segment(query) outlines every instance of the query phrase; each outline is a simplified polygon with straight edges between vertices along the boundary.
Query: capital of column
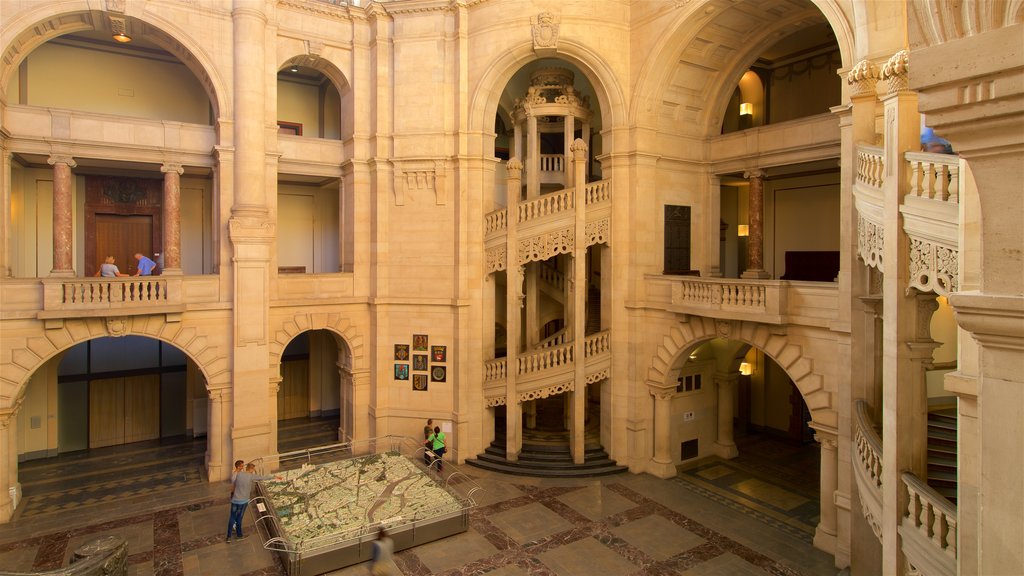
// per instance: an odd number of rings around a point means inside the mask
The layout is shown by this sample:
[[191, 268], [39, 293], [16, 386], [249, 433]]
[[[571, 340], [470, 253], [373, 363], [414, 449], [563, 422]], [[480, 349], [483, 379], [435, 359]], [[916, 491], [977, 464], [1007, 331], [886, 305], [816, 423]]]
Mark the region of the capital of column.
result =
[[815, 440], [821, 443], [822, 449], [834, 451], [837, 449], [838, 443], [835, 435], [823, 433], [819, 431], [815, 433]]
[[578, 138], [571, 144], [570, 149], [573, 153], [574, 157], [574, 160], [578, 161], [581, 160], [585, 160], [588, 149], [587, 145], [582, 139]]
[[758, 179], [763, 179], [765, 176], [765, 172], [760, 169], [751, 169], [749, 170], [745, 170], [743, 174], [744, 178], [749, 180]]
[[77, 164], [73, 158], [69, 155], [62, 155], [56, 154], [48, 157], [47, 161], [49, 165], [54, 166], [58, 164], [63, 164], [68, 166], [72, 168], [77, 167]]
[[892, 56], [883, 67], [881, 71], [881, 77], [888, 82], [887, 90], [887, 94], [894, 94], [898, 92], [909, 90], [909, 53], [905, 50], [901, 50]]
[[675, 394], [675, 388], [657, 388], [651, 387], [648, 392], [657, 400], [664, 401], [671, 400]]
[[870, 60], [860, 60], [847, 75], [847, 82], [851, 87], [851, 97], [875, 95], [877, 81], [879, 80], [879, 71], [876, 65]]
[[517, 179], [521, 178], [521, 172], [523, 168], [521, 160], [517, 157], [511, 157], [506, 164], [506, 170], [508, 178], [513, 178]]
[[161, 166], [161, 173], [174, 173], [178, 175], [182, 175], [184, 170], [182, 164], [172, 163], [168, 163]]

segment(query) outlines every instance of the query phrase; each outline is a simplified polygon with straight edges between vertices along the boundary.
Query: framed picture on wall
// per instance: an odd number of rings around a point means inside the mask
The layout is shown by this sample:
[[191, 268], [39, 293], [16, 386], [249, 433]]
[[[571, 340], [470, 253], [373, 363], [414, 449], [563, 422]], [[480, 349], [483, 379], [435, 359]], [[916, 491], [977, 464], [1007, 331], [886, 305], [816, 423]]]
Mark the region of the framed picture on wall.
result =
[[408, 344], [394, 344], [394, 359], [401, 361], [408, 361], [410, 352]]
[[430, 373], [432, 382], [446, 382], [446, 366], [433, 366]]
[[394, 376], [395, 380], [409, 380], [409, 364], [403, 364], [394, 364]]
[[413, 374], [413, 390], [420, 391], [426, 391], [428, 388], [427, 374]]
[[425, 354], [413, 354], [413, 370], [418, 371], [426, 371], [428, 368], [428, 356]]
[[446, 362], [446, 346], [440, 345], [431, 346], [431, 354], [433, 362]]
[[428, 336], [421, 334], [413, 335], [413, 351], [428, 351]]

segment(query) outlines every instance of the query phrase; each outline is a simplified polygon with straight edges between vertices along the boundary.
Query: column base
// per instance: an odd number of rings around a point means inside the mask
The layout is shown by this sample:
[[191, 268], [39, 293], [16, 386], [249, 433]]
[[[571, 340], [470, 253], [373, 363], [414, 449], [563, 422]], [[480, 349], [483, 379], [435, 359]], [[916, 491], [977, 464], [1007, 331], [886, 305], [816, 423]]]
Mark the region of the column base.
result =
[[75, 272], [72, 268], [72, 270], [51, 270], [49, 277], [54, 278], [75, 278], [76, 276]]
[[22, 486], [20, 482], [15, 482], [10, 488], [10, 496], [12, 503], [12, 509], [16, 509], [22, 498]]
[[716, 455], [724, 459], [732, 459], [738, 456], [738, 449], [734, 443], [727, 444], [723, 444], [716, 442], [715, 445], [715, 451]]
[[834, 555], [836, 551], [837, 537], [835, 533], [830, 533], [824, 529], [819, 525], [816, 529], [814, 538], [813, 539], [813, 544], [815, 548], [822, 550]]
[[772, 276], [764, 270], [760, 269], [750, 269], [743, 272], [740, 277], [744, 279], [768, 279]]
[[678, 474], [675, 464], [671, 462], [660, 462], [652, 458], [647, 467], [647, 472], [659, 478], [665, 479], [674, 477]]

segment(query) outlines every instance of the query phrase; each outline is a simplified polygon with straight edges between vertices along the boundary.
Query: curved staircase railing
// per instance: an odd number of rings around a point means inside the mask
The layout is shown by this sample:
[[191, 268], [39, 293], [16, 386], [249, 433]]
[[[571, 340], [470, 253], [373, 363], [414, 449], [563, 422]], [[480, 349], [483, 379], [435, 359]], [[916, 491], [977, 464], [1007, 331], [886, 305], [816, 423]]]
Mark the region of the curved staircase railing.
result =
[[901, 476], [901, 488], [907, 498], [907, 509], [904, 514], [899, 530], [903, 551], [910, 568], [923, 576], [955, 576], [957, 572], [957, 508], [913, 473], [905, 472]]
[[882, 537], [880, 523], [882, 515], [882, 442], [874, 428], [867, 403], [863, 400], [857, 400], [855, 406], [854, 431], [854, 447], [855, 451], [854, 472], [865, 518], [878, 538]]

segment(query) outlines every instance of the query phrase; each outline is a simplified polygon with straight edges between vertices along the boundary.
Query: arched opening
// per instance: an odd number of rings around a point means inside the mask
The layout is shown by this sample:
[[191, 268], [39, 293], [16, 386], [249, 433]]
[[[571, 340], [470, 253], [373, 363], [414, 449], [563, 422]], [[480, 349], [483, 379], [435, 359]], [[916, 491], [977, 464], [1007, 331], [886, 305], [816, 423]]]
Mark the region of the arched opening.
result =
[[[200, 368], [179, 348], [154, 338], [132, 336], [104, 337], [83, 341], [44, 363], [29, 379], [17, 417], [18, 477], [22, 500], [15, 508], [19, 518], [55, 510], [110, 502], [112, 498], [156, 492], [172, 487], [206, 482], [205, 459], [207, 447], [207, 382]], [[69, 481], [73, 481], [77, 490], [67, 491]]]
[[811, 416], [800, 391], [783, 368], [760, 349], [739, 341], [716, 338], [702, 344], [689, 353], [680, 355], [668, 373], [668, 380], [677, 384], [671, 400], [671, 445], [677, 449], [673, 455], [680, 477], [689, 488], [710, 493], [735, 505], [756, 511], [804, 538], [814, 537], [820, 518], [819, 469], [821, 465], [821, 449], [810, 426]]
[[[213, 80], [186, 46], [155, 25], [131, 17], [89, 13], [78, 19], [57, 17], [25, 32], [8, 48], [11, 66], [4, 69], [7, 121], [12, 138], [26, 143], [42, 137], [33, 131], [19, 132], [24, 120], [45, 110], [55, 118], [64, 118], [66, 134], [50, 133], [45, 137], [70, 141], [73, 157], [52, 157], [36, 145], [11, 145], [10, 180], [10, 233], [6, 240], [13, 277], [44, 277], [56, 268], [85, 277], [96, 274], [107, 257], [113, 257], [120, 273], [135, 274], [137, 252], [164, 267], [164, 254], [171, 255], [166, 268], [188, 274], [206, 274], [215, 271], [214, 186], [210, 161], [190, 156], [193, 165], [188, 166], [179, 150], [193, 146], [200, 156], [209, 154], [214, 132], [218, 106]], [[53, 190], [57, 166], [68, 166], [71, 219], [55, 223]], [[65, 249], [53, 242], [56, 226], [69, 226], [56, 232], [69, 238], [70, 263], [55, 254]], [[128, 33], [131, 42], [117, 42], [111, 37], [114, 29]], [[180, 193], [174, 203], [163, 197], [165, 186]], [[164, 233], [170, 222], [180, 222], [177, 233]], [[82, 141], [96, 144], [86, 153], [76, 146]], [[170, 148], [174, 152], [153, 154], [154, 148]], [[53, 29], [66, 32], [49, 37]]]
[[354, 401], [350, 352], [344, 342], [329, 330], [311, 330], [299, 334], [287, 345], [281, 358], [280, 367], [281, 380], [276, 398], [278, 426], [277, 448], [280, 453], [352, 440]]
[[334, 82], [326, 75], [315, 67], [300, 64], [296, 59], [285, 66], [277, 73], [277, 115], [279, 134], [283, 136], [296, 136], [337, 140], [342, 139], [343, 113], [342, 96]]

